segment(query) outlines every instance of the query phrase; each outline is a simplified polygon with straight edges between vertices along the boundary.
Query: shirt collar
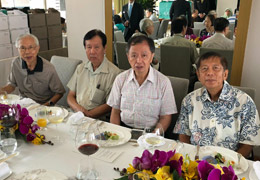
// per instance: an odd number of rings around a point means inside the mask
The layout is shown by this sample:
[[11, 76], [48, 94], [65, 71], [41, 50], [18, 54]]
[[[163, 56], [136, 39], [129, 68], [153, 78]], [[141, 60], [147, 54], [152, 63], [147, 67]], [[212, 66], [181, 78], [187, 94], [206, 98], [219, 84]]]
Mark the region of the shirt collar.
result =
[[107, 73], [109, 73], [108, 62], [108, 61], [106, 57], [105, 56], [102, 62], [98, 68], [94, 71], [93, 72], [93, 67], [91, 61], [87, 60], [86, 65], [85, 63], [85, 68], [87, 69], [94, 74]]
[[[227, 81], [224, 81], [223, 87], [221, 91], [221, 93], [219, 97], [218, 101], [221, 100], [225, 101], [230, 99], [231, 98], [232, 98], [231, 92], [231, 88], [232, 88]], [[201, 98], [201, 100], [205, 102], [205, 101], [209, 100], [207, 101], [211, 101], [211, 99], [207, 90], [204, 86], [203, 88]]]
[[43, 63], [42, 59], [38, 56], [37, 57], [37, 62], [35, 67], [32, 71], [29, 69], [28, 68], [26, 61], [24, 61], [21, 57], [22, 61], [22, 69], [26, 69], [28, 74], [28, 75], [33, 74], [35, 73], [33, 72], [42, 72], [43, 70]]
[[181, 33], [176, 33], [178, 34], [174, 34], [174, 36], [178, 36], [183, 37], [185, 36]]
[[[144, 84], [146, 81], [149, 81], [153, 83], [155, 82], [154, 71], [152, 67], [150, 66], [149, 68], [149, 72], [147, 77], [145, 81], [144, 80]], [[131, 68], [129, 76], [127, 80], [126, 81], [127, 83], [133, 80], [136, 81], [136, 79], [134, 74], [134, 70]]]
[[130, 3], [133, 7], [135, 1], [134, 0], [131, 4], [129, 1], [128, 6], [130, 6]]

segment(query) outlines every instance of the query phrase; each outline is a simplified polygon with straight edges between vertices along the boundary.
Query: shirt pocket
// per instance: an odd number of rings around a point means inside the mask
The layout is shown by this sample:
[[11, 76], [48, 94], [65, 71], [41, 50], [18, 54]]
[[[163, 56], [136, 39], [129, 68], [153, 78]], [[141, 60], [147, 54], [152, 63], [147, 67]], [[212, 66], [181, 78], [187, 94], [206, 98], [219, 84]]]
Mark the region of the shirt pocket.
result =
[[94, 93], [93, 94], [92, 98], [89, 100], [92, 101], [92, 102], [97, 104], [100, 105], [104, 103], [105, 94], [105, 91], [101, 90], [96, 88]]

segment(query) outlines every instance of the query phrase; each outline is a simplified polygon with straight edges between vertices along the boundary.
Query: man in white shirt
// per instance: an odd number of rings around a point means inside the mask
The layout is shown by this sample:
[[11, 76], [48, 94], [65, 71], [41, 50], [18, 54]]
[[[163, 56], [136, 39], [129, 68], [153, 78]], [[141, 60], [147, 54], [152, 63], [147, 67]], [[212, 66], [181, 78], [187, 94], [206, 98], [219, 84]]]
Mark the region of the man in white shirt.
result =
[[153, 13], [153, 9], [147, 9], [145, 12], [146, 18], [148, 18], [153, 21], [159, 21], [159, 19], [157, 18], [155, 13]]
[[229, 39], [225, 37], [228, 34], [229, 30], [229, 21], [226, 19], [222, 17], [221, 18], [217, 18], [214, 23], [215, 33], [214, 35], [207, 39], [203, 41], [202, 46], [203, 47], [207, 48], [222, 49], [231, 50], [234, 48], [233, 45], [232, 40]]

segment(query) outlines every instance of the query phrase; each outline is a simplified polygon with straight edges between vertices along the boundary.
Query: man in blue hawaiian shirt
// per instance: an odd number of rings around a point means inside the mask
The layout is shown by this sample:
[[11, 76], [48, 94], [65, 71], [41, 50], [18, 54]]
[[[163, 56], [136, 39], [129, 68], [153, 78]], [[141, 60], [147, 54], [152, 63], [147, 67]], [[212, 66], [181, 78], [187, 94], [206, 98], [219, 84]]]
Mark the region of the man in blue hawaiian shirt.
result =
[[260, 145], [260, 124], [258, 112], [252, 99], [245, 93], [231, 86], [225, 81], [228, 76], [227, 62], [225, 58], [218, 54], [213, 52], [209, 52], [201, 56], [198, 61], [197, 68], [197, 75], [203, 87], [188, 94], [184, 99], [182, 103], [180, 115], [175, 127], [174, 132], [179, 134], [180, 141], [191, 144], [203, 146], [207, 145], [220, 146], [236, 151], [242, 154], [243, 156], [248, 157], [250, 154], [254, 145]]

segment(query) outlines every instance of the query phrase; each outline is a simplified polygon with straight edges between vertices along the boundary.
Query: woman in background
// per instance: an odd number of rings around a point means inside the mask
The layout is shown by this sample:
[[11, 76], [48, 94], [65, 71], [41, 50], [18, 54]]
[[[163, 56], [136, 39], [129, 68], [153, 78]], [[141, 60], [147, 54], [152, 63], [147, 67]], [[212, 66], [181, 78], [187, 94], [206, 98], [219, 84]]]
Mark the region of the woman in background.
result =
[[208, 14], [205, 19], [205, 22], [204, 23], [206, 28], [202, 29], [200, 33], [200, 37], [205, 36], [211, 36], [215, 33], [214, 26], [215, 16], [211, 14]]

